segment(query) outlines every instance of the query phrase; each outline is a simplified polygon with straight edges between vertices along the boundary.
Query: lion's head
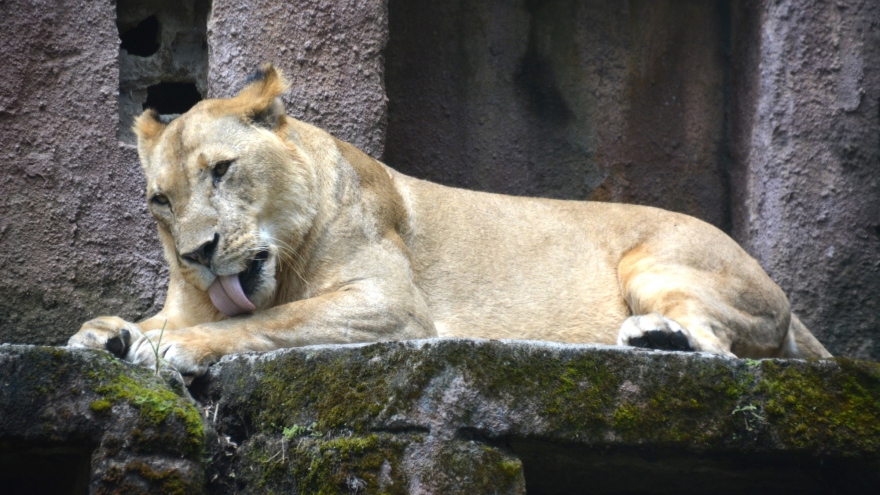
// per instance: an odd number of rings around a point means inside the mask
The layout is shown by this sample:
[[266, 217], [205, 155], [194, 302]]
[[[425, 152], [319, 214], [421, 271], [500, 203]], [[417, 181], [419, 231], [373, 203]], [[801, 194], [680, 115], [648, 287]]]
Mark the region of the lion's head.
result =
[[284, 263], [283, 256], [301, 239], [314, 214], [309, 207], [314, 175], [286, 137], [288, 122], [280, 97], [287, 87], [278, 69], [268, 64], [249, 79], [249, 83], [235, 98], [202, 101], [186, 113], [166, 124], [162, 123], [154, 111], [148, 110], [135, 120], [134, 129], [138, 137], [138, 151], [146, 177], [149, 209], [158, 223], [161, 241], [172, 270], [178, 270], [187, 282], [209, 294], [214, 305], [228, 317], [269, 305], [277, 288], [277, 269]]

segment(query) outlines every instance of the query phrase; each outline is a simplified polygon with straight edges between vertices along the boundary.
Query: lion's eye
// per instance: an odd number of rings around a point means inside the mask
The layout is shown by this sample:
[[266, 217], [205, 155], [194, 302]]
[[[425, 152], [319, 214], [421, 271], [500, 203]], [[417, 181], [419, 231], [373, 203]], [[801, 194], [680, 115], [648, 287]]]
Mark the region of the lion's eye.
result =
[[171, 205], [171, 201], [167, 198], [169, 197], [161, 193], [150, 196], [150, 201], [153, 205], [158, 206], [163, 208], [167, 208], [172, 211], [174, 211]]
[[220, 178], [224, 176], [233, 162], [232, 160], [225, 160], [216, 163], [212, 170], [212, 173], [214, 185], [218, 185]]

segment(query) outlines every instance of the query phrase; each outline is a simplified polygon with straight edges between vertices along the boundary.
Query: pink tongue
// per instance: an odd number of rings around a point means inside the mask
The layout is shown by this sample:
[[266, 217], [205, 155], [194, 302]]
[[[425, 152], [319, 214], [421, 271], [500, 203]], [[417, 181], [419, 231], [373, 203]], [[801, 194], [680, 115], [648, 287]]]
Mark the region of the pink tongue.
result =
[[215, 307], [229, 317], [254, 311], [255, 307], [248, 299], [244, 293], [240, 283], [239, 276], [237, 274], [228, 276], [218, 276], [208, 289], [209, 295]]

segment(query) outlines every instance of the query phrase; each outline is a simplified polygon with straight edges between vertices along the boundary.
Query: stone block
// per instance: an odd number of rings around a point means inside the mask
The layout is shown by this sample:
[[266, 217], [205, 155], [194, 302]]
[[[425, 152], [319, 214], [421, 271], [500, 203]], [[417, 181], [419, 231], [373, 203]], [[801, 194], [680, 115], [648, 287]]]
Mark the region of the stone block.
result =
[[[869, 493], [880, 480], [880, 364], [844, 359], [822, 361], [738, 360], [710, 355], [535, 342], [435, 339], [359, 345], [316, 346], [225, 357], [186, 391], [176, 373], [133, 368], [100, 351], [71, 351], [59, 348], [3, 345], [0, 349], [0, 476], [5, 487], [41, 488], [41, 481], [52, 494], [73, 486], [71, 493], [297, 493], [486, 494], [669, 493]], [[40, 476], [49, 467], [57, 476]]]
[[214, 454], [215, 491], [317, 493], [537, 493], [743, 493], [748, 492], [825, 493], [828, 485], [852, 494], [876, 484], [880, 438], [880, 368], [877, 364], [845, 360], [815, 362], [735, 360], [710, 355], [517, 341], [431, 340], [351, 346], [319, 346], [226, 357], [193, 387], [193, 393], [216, 418], [215, 423], [227, 455]]

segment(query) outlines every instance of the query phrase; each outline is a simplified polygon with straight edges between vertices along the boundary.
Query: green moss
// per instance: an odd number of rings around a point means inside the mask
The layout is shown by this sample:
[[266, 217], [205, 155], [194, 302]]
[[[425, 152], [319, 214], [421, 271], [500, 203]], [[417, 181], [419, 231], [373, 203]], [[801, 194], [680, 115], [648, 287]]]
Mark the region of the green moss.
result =
[[859, 362], [837, 358], [838, 369], [826, 369], [821, 372], [817, 367], [794, 363], [786, 365], [767, 360], [762, 365], [763, 376], [757, 390], [764, 396], [766, 415], [777, 427], [779, 439], [789, 447], [817, 450], [833, 449], [842, 453], [873, 452], [880, 450], [880, 367], [877, 363]]
[[364, 436], [351, 436], [322, 439], [307, 437], [288, 442], [255, 442], [247, 454], [248, 464], [257, 468], [255, 484], [263, 493], [288, 493], [294, 489], [300, 493], [329, 494], [372, 493], [402, 494], [407, 492], [399, 465], [405, 447], [406, 439], [397, 436], [372, 434]]
[[112, 406], [111, 402], [103, 399], [93, 401], [90, 405], [90, 408], [94, 411], [100, 413], [108, 411]]
[[483, 444], [459, 442], [449, 442], [442, 446], [437, 459], [420, 476], [424, 479], [440, 493], [507, 493], [516, 492], [517, 486], [525, 487], [521, 461], [497, 449]]
[[[150, 436], [143, 433], [146, 428], [155, 429], [166, 422], [170, 416], [182, 421], [186, 432], [185, 447], [189, 453], [201, 453], [204, 446], [204, 427], [199, 413], [194, 406], [169, 389], [164, 382], [146, 369], [128, 368], [109, 356], [98, 360], [95, 364], [84, 372], [91, 381], [93, 390], [103, 397], [91, 404], [93, 410], [108, 409], [112, 403], [123, 402], [136, 406], [140, 413], [141, 428], [134, 431], [132, 436], [146, 442]], [[161, 442], [163, 439], [153, 439]]]
[[[568, 360], [512, 355], [509, 347], [457, 342], [436, 344], [418, 350], [402, 345], [366, 346], [350, 353], [317, 353], [310, 355], [291, 353], [271, 361], [258, 363], [257, 374], [262, 379], [238, 385], [250, 393], [250, 400], [239, 402], [245, 416], [249, 416], [254, 424], [265, 431], [280, 430], [284, 425], [316, 423], [317, 430], [328, 432], [338, 429], [368, 430], [373, 421], [413, 409], [424, 394], [429, 393], [435, 382], [440, 386], [447, 380], [461, 373], [466, 381], [487, 397], [516, 405], [521, 397], [532, 397], [560, 427], [562, 431], [596, 431], [608, 425], [608, 411], [620, 381], [620, 371], [626, 363], [613, 356], [577, 355]], [[456, 370], [448, 377], [447, 370]]]
[[753, 378], [751, 374], [738, 372], [730, 367], [727, 363], [707, 361], [698, 363], [684, 363], [683, 369], [674, 374], [647, 375], [638, 380], [640, 392], [636, 394], [620, 394], [620, 400], [612, 415], [611, 426], [624, 438], [630, 441], [649, 441], [661, 443], [683, 443], [703, 447], [717, 445], [731, 440], [738, 427], [728, 413], [737, 407]]

